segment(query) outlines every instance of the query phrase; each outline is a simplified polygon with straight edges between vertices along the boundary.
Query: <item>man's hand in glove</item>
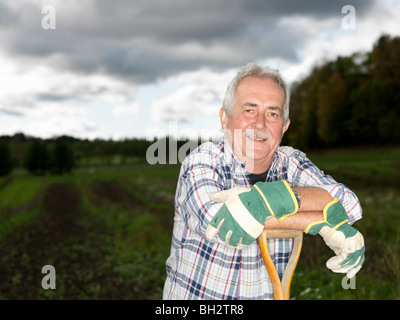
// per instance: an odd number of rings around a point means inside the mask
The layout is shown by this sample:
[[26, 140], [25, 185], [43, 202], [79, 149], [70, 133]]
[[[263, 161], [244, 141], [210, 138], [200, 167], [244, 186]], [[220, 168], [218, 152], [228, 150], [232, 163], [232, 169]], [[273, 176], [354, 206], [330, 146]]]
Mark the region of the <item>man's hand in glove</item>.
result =
[[326, 205], [323, 212], [323, 220], [313, 222], [309, 224], [304, 233], [315, 235], [319, 233], [327, 244], [335, 253], [337, 255], [328, 260], [326, 264], [328, 268], [337, 273], [346, 273], [348, 278], [351, 278], [360, 270], [365, 259], [365, 250], [364, 239], [360, 232], [348, 224], [348, 217], [345, 210], [336, 197], [335, 199]]
[[232, 248], [241, 249], [255, 241], [263, 232], [265, 223], [268, 217], [276, 217], [278, 221], [282, 221], [287, 217], [298, 212], [298, 204], [292, 190], [286, 181], [277, 181], [275, 182], [260, 182], [256, 184], [251, 188], [235, 188], [217, 193], [211, 196], [212, 200], [218, 202], [224, 202], [223, 206], [218, 211], [211, 221], [206, 231], [206, 238], [211, 241], [218, 235], [218, 241]]

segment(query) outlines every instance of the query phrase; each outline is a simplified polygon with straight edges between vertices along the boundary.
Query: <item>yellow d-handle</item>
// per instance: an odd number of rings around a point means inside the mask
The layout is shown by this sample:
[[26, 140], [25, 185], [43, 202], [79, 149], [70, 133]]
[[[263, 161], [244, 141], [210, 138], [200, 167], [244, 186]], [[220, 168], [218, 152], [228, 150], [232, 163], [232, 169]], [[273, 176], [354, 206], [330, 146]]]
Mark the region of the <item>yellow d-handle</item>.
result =
[[[289, 300], [290, 294], [290, 287], [294, 272], [302, 249], [303, 233], [302, 231], [285, 229], [273, 229], [269, 230], [264, 230], [260, 237], [258, 239], [262, 257], [273, 285], [274, 295], [274, 300]], [[281, 282], [273, 262], [269, 253], [267, 240], [268, 238], [283, 239], [293, 238], [294, 240], [292, 252]]]

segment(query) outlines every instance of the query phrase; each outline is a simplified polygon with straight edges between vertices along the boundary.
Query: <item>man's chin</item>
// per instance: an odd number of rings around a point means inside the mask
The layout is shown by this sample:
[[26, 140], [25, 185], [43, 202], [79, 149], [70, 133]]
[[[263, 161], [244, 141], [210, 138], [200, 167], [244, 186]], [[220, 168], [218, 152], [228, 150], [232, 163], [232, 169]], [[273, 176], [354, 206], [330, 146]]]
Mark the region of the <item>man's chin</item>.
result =
[[274, 156], [275, 152], [266, 153], [265, 147], [263, 151], [258, 153], [256, 152], [248, 152], [244, 155], [242, 159], [241, 159], [245, 165], [248, 172], [253, 172], [255, 169], [260, 172], [265, 172], [270, 166], [274, 158]]

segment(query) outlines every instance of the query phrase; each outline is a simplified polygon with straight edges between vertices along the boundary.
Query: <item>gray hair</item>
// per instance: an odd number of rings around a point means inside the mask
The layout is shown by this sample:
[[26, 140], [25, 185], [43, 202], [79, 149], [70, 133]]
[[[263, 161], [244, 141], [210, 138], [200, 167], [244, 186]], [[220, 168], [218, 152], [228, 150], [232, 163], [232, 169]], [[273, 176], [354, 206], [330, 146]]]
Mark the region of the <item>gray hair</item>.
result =
[[285, 96], [284, 115], [284, 123], [286, 123], [289, 118], [289, 113], [290, 95], [289, 88], [286, 82], [283, 78], [278, 70], [267, 67], [269, 66], [263, 67], [259, 66], [253, 63], [249, 63], [240, 69], [234, 78], [232, 79], [227, 88], [223, 102], [223, 106], [228, 116], [229, 116], [232, 110], [233, 106], [235, 102], [236, 94], [236, 89], [243, 78], [248, 77], [256, 77], [262, 79], [268, 79], [272, 80], [280, 86], [284, 92]]

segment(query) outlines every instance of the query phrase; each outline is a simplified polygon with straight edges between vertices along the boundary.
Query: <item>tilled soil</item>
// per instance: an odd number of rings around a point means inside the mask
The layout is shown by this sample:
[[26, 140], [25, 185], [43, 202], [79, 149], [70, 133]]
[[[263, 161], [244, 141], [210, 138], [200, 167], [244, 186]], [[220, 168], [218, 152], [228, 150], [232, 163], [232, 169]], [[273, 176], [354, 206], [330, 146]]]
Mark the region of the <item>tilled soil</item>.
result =
[[[113, 249], [107, 241], [113, 237], [112, 231], [98, 218], [85, 211], [79, 191], [74, 183], [57, 183], [50, 185], [43, 199], [43, 210], [35, 220], [27, 225], [21, 226], [0, 240], [0, 299], [142, 299], [135, 290], [135, 283], [120, 275], [113, 261], [112, 254]], [[42, 266], [51, 265], [56, 268], [56, 290], [43, 289], [41, 283], [46, 274], [41, 274]], [[108, 201], [106, 196], [101, 194], [96, 198]], [[118, 202], [122, 200], [116, 198], [112, 200]]]
[[116, 181], [100, 180], [92, 181], [88, 190], [88, 195], [92, 203], [98, 208], [111, 207], [125, 205], [137, 207], [144, 207], [143, 202], [133, 196], [128, 194], [122, 185]]

